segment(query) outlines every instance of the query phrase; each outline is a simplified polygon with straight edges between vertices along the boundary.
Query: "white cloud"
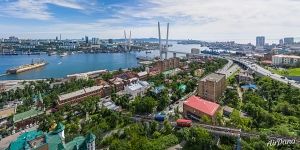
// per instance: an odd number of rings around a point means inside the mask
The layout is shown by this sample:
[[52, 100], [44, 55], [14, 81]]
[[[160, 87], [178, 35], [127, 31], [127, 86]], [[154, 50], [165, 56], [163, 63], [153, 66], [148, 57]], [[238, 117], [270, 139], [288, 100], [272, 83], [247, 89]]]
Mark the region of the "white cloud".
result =
[[2, 2], [5, 3], [1, 5], [4, 5], [0, 9], [0, 11], [8, 16], [13, 17], [26, 19], [47, 20], [53, 18], [52, 13], [48, 10], [48, 6], [46, 5], [50, 4], [63, 7], [80, 10], [84, 10], [85, 8], [84, 7], [88, 1], [84, 2], [85, 1], [71, 0], [16, 0], [18, 1], [8, 2]]
[[[117, 38], [122, 37], [124, 28], [132, 29], [134, 37], [157, 37], [157, 21], [161, 21], [163, 26], [165, 22], [170, 22], [170, 37], [174, 39], [190, 39], [213, 40], [234, 40], [246, 42], [253, 42], [256, 35], [264, 35], [269, 39], [278, 39], [287, 36], [292, 36], [299, 37], [300, 33], [300, 1], [298, 0], [140, 0], [139, 4], [134, 4], [123, 2], [120, 4], [115, 4], [107, 7], [115, 10], [109, 19], [104, 19], [96, 16], [94, 22], [70, 23], [62, 22], [41, 27], [31, 27], [23, 29], [21, 33], [40, 33], [42, 37], [48, 35], [43, 31], [54, 32], [51, 36], [61, 32], [72, 37], [80, 37], [84, 35], [95, 36], [103, 38]], [[30, 4], [31, 0], [21, 1], [26, 4], [21, 6], [16, 4], [7, 8], [13, 16], [19, 16], [33, 18], [48, 19], [52, 17], [51, 13], [47, 9], [47, 4], [51, 4], [81, 10], [87, 8], [85, 5], [79, 5], [84, 1], [58, 0], [36, 0], [34, 4]], [[15, 9], [20, 10], [15, 12]]]
[[[283, 36], [296, 36], [300, 34], [300, 12], [300, 1], [292, 0], [214, 0], [147, 0], [153, 7], [144, 8], [141, 12], [141, 8], [125, 6], [119, 15], [129, 15], [135, 18], [146, 18], [153, 21], [157, 20], [170, 21], [173, 33], [173, 38], [201, 38], [213, 40], [214, 39], [219, 40], [224, 39], [222, 40], [239, 39], [254, 39], [255, 36], [260, 34], [276, 38], [280, 38]], [[145, 0], [141, 0], [141, 4], [145, 2]]]

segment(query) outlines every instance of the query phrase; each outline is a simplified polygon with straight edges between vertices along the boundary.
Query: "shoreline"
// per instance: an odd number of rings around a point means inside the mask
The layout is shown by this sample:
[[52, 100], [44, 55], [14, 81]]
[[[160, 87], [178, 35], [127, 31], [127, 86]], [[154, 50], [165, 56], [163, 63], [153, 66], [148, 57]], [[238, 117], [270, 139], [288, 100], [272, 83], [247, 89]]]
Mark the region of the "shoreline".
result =
[[[55, 79], [53, 80], [62, 79], [66, 79], [68, 75], [64, 76], [66, 77], [54, 78], [50, 78], [34, 79], [24, 79], [8, 80], [1, 80], [0, 78], [0, 84], [11, 83], [22, 82], [26, 81], [27, 82], [34, 81], [38, 81], [50, 79]], [[91, 70], [93, 71], [84, 72], [74, 73], [77, 74], [87, 74], [91, 72], [99, 71], [101, 70]], [[102, 70], [106, 70], [110, 73], [112, 73], [118, 71], [118, 69], [110, 70], [106, 69], [102, 69]], [[120, 68], [124, 71], [130, 70], [131, 69], [136, 67], [131, 67], [133, 68]], [[8, 74], [5, 74], [2, 76], [6, 75], [10, 75]], [[73, 74], [68, 74], [71, 75], [75, 75]]]

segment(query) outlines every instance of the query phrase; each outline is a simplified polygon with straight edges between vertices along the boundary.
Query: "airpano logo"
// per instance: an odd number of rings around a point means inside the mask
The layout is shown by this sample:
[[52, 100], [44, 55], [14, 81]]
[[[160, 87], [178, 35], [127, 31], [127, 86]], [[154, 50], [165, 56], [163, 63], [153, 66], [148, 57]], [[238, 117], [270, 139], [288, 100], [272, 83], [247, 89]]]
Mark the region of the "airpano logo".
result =
[[274, 146], [287, 145], [291, 145], [296, 143], [296, 140], [295, 139], [289, 140], [291, 139], [279, 139], [275, 140], [271, 140], [266, 144], [269, 146]]

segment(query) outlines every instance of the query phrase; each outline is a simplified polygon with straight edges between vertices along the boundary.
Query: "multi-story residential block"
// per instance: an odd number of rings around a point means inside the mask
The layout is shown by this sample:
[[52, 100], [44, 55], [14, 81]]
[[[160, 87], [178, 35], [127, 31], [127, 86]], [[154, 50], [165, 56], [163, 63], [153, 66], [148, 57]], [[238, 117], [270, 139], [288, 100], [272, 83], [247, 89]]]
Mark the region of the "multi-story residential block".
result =
[[180, 62], [179, 58], [175, 57], [177, 58], [173, 58], [157, 61], [159, 62], [156, 62], [155, 68], [158, 68], [160, 72], [166, 71], [167, 70], [174, 69], [179, 67], [179, 62]]
[[272, 65], [278, 66], [279, 64], [279, 66], [282, 65], [295, 65], [300, 62], [300, 56], [290, 55], [273, 55], [272, 58]]
[[226, 78], [225, 80], [226, 75], [217, 73], [213, 73], [208, 75], [207, 76], [200, 80], [199, 84], [198, 93], [199, 96], [208, 100], [215, 102], [219, 100], [219, 99], [222, 95], [226, 88]]

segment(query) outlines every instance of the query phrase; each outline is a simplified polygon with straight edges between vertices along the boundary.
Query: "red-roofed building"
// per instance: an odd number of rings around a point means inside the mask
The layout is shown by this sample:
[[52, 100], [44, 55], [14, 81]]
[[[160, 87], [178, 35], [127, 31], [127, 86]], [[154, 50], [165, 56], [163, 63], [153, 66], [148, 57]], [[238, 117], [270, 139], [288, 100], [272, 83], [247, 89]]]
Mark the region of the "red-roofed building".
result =
[[215, 123], [216, 119], [217, 112], [219, 112], [221, 108], [219, 104], [206, 100], [196, 96], [190, 96], [183, 104], [183, 113], [186, 118], [189, 118], [199, 120], [205, 115], [209, 118], [210, 118], [213, 123]]

